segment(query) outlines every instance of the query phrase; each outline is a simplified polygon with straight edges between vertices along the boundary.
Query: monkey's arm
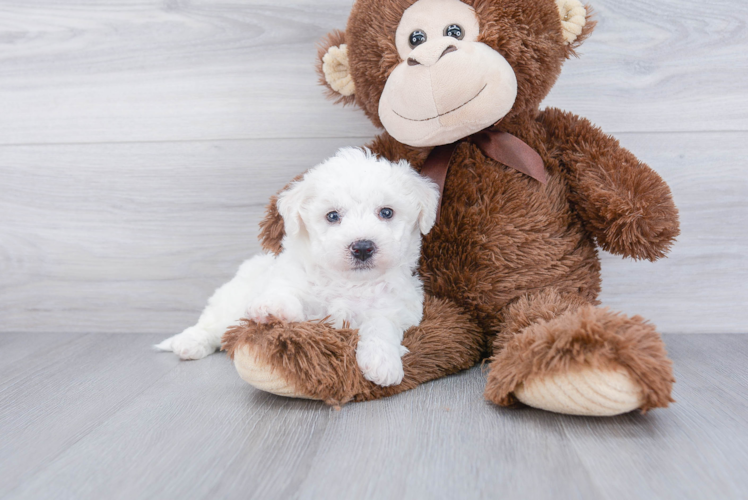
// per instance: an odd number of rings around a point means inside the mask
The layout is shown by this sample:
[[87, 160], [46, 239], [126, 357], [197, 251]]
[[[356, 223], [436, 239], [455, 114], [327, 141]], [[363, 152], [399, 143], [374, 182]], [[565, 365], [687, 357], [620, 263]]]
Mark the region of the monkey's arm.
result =
[[616, 139], [604, 133], [585, 119], [550, 107], [541, 113], [539, 120], [545, 127], [570, 188], [570, 198], [577, 212], [583, 220], [586, 228], [596, 239], [601, 248], [612, 253], [638, 259], [656, 260], [667, 253], [679, 232], [678, 212], [668, 186], [657, 173], [620, 145]]

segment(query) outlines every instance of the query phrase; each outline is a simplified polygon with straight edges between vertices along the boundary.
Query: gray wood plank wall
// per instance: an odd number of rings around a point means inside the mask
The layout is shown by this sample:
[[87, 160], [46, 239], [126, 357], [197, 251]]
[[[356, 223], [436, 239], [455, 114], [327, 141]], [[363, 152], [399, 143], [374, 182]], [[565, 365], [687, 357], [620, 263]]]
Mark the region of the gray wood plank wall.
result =
[[[268, 197], [294, 175], [325, 158], [343, 145], [362, 145], [377, 133], [359, 111], [334, 106], [324, 98], [313, 70], [316, 42], [330, 30], [344, 27], [352, 0], [224, 1], [187, 1], [0, 0], [0, 331], [32, 332], [175, 333], [193, 322], [213, 289], [230, 277], [241, 260], [258, 251], [257, 224]], [[748, 333], [748, 174], [745, 163], [748, 156], [748, 4], [743, 0], [723, 0], [707, 4], [691, 0], [591, 0], [599, 22], [595, 35], [582, 46], [580, 59], [571, 60], [545, 104], [571, 110], [592, 119], [661, 173], [670, 184], [681, 212], [683, 234], [669, 258], [654, 264], [604, 256], [604, 304], [651, 319], [666, 333]]]

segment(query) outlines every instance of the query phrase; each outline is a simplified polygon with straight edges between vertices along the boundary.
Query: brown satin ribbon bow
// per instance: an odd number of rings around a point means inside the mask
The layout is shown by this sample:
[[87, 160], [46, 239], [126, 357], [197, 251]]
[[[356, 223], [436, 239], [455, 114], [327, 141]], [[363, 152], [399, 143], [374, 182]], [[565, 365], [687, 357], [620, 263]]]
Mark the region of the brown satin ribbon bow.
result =
[[450, 162], [458, 144], [464, 140], [471, 142], [480, 148], [483, 153], [498, 162], [526, 174], [544, 184], [547, 182], [544, 162], [538, 153], [520, 139], [506, 132], [485, 130], [455, 143], [435, 147], [426, 160], [421, 169], [421, 174], [428, 177], [439, 185], [440, 191], [440, 200], [437, 210], [436, 222], [440, 221], [441, 199]]

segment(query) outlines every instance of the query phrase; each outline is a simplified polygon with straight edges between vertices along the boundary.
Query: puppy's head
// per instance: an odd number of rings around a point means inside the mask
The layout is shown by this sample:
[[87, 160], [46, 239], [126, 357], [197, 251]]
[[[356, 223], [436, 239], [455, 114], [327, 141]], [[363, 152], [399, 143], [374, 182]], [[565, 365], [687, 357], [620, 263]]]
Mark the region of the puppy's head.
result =
[[382, 273], [397, 267], [415, 268], [420, 254], [420, 235], [428, 233], [434, 225], [439, 197], [438, 187], [415, 172], [407, 162], [394, 163], [374, 157], [369, 151], [355, 148], [343, 148], [332, 158], [311, 169], [297, 182], [279, 196], [278, 209], [284, 220], [286, 235], [283, 248], [304, 248], [314, 264], [343, 273]]

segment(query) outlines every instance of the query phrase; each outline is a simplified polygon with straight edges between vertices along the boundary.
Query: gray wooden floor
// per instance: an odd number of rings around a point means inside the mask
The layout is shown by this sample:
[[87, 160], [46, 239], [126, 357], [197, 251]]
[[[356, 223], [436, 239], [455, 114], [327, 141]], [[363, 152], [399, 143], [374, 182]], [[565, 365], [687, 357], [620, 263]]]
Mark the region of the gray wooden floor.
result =
[[346, 498], [659, 499], [745, 499], [748, 495], [748, 335], [667, 335], [666, 344], [675, 363], [677, 403], [667, 409], [603, 419], [561, 416], [531, 409], [499, 409], [481, 399], [484, 377], [478, 367], [386, 400], [346, 405], [338, 412], [317, 402], [281, 398], [262, 393], [241, 382], [229, 360], [221, 353], [198, 362], [179, 362], [173, 355], [152, 352], [147, 347], [161, 337], [148, 334], [0, 334], [0, 498], [46, 498], [235, 498], [239, 499]]

